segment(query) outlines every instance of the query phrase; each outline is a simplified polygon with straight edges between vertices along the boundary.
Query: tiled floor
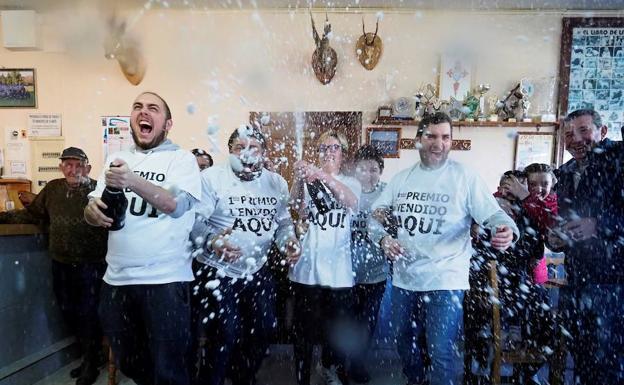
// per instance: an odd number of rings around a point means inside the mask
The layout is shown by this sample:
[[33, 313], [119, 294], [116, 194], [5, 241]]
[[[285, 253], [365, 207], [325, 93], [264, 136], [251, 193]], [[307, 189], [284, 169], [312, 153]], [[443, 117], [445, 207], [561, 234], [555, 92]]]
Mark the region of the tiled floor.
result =
[[[292, 356], [292, 347], [284, 345], [279, 345], [271, 347], [271, 353], [264, 361], [262, 367], [257, 375], [258, 385], [295, 385], [295, 377]], [[405, 381], [401, 372], [401, 366], [397, 356], [393, 351], [384, 349], [379, 351], [376, 357], [370, 357], [370, 370], [371, 380], [367, 385], [404, 385]], [[69, 371], [78, 365], [80, 361], [76, 361], [33, 385], [72, 385], [76, 382], [69, 377]], [[95, 385], [107, 385], [107, 369], [102, 369]], [[133, 385], [135, 383], [118, 372], [118, 385]], [[312, 385], [322, 384], [318, 371], [313, 371]], [[547, 368], [540, 371], [541, 380], [546, 384]], [[572, 379], [571, 373], [567, 370], [565, 384], [572, 384]], [[503, 375], [508, 375], [503, 369]], [[352, 381], [349, 385], [355, 385]], [[318, 360], [318, 350], [316, 355]]]
[[[281, 346], [273, 346], [270, 356], [265, 359], [257, 377], [258, 381], [258, 385], [291, 385], [295, 384], [295, 377], [292, 356], [292, 348]], [[383, 358], [378, 359], [376, 364], [370, 373], [372, 378], [368, 385], [403, 385], [405, 382], [401, 373], [400, 364], [391, 352], [388, 354], [383, 354]], [[72, 385], [76, 382], [69, 377], [69, 371], [79, 365], [80, 361], [76, 361], [34, 385]], [[107, 374], [106, 369], [101, 369], [96, 385], [107, 385]], [[118, 374], [118, 385], [134, 385], [134, 382], [126, 378], [122, 375]], [[321, 384], [320, 376], [314, 371], [312, 379], [312, 384]]]

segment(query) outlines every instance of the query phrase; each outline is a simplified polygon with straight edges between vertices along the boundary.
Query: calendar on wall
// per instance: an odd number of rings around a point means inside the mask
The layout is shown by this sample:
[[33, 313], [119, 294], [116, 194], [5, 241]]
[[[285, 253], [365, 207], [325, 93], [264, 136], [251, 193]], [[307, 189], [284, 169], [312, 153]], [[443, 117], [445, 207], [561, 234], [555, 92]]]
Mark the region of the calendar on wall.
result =
[[553, 155], [555, 147], [555, 138], [553, 133], [523, 132], [519, 132], [516, 140], [516, 144], [514, 162], [514, 170], [522, 170], [528, 165], [534, 163], [541, 163], [551, 165], [553, 165]]
[[562, 53], [560, 95], [560, 115], [563, 116], [577, 109], [594, 109], [601, 115], [603, 122], [608, 128], [608, 137], [614, 140], [621, 140], [624, 123], [624, 18], [565, 18], [564, 23], [562, 41]]

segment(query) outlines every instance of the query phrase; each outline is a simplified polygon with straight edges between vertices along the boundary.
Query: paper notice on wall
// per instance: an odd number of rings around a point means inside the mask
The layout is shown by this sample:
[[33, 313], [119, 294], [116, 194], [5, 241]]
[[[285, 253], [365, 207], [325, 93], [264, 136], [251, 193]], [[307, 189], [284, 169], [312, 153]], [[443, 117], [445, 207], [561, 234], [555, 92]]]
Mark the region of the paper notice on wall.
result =
[[102, 119], [103, 141], [103, 148], [104, 160], [111, 154], [120, 151], [128, 150], [134, 143], [131, 133], [130, 124], [130, 117], [126, 116], [104, 116]]
[[22, 129], [8, 128], [5, 128], [5, 142], [4, 165], [5, 176], [4, 174], [3, 177], [12, 178], [28, 178], [29, 174], [30, 150], [29, 143], [27, 139], [26, 130]]
[[61, 114], [50, 114], [38, 113], [36, 114], [29, 114], [28, 121], [28, 137], [48, 137], [61, 136]]

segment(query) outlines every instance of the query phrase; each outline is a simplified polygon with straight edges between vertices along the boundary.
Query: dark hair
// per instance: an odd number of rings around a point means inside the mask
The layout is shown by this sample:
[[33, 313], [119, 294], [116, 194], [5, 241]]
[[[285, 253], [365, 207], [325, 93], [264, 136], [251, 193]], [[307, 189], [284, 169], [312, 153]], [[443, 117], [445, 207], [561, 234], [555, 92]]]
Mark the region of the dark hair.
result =
[[417, 131], [416, 138], [420, 138], [423, 134], [425, 129], [430, 125], [440, 124], [441, 123], [448, 123], [450, 127], [452, 135], [452, 120], [449, 115], [443, 112], [435, 112], [435, 113], [427, 115], [419, 122]]
[[172, 118], [171, 110], [170, 109], [167, 103], [161, 96], [154, 92], [148, 91], [144, 92], [142, 92], [141, 95], [145, 94], [149, 94], [154, 96], [161, 100], [163, 103], [165, 111], [165, 116], [167, 120], [171, 120]]
[[601, 117], [599, 113], [592, 109], [579, 109], [570, 113], [565, 117], [564, 122], [567, 123], [577, 118], [584, 116], [592, 116], [592, 122], [596, 128], [600, 128], [603, 126]]
[[513, 176], [517, 178], [526, 178], [527, 176], [526, 172], [525, 171], [517, 170], [507, 170], [509, 171], [505, 171], [503, 174], [504, 177], [508, 177]]
[[213, 159], [209, 153], [202, 149], [196, 148], [192, 150], [191, 149], [192, 154], [197, 157], [201, 157], [209, 160], [209, 166], [210, 167], [214, 164]]
[[537, 163], [533, 163], [528, 165], [524, 168], [524, 172], [528, 175], [529, 174], [542, 172], [547, 173], [552, 173], [554, 170], [551, 166], [547, 164]]
[[500, 179], [499, 183], [500, 183], [504, 180], [513, 177], [515, 177], [519, 179], [523, 179], [527, 178], [527, 174], [523, 171], [519, 170], [509, 170], [504, 172]]
[[267, 148], [266, 147], [266, 142], [264, 134], [254, 125], [254, 126], [249, 125], [245, 125], [238, 128], [233, 131], [228, 140], [228, 149], [231, 151], [233, 145], [235, 140], [241, 136], [240, 130], [245, 127], [247, 131], [246, 137], [251, 137], [259, 141], [263, 149]]
[[551, 166], [547, 164], [537, 163], [533, 163], [528, 165], [524, 168], [524, 172], [528, 175], [536, 173], [547, 173], [551, 175], [553, 179], [553, 184], [557, 183], [557, 178], [555, 174], [555, 169]]
[[372, 160], [377, 162], [382, 172], [384, 168], [384, 161], [382, 153], [375, 147], [371, 145], [362, 145], [358, 150], [355, 155], [355, 159], [354, 159], [356, 163], [363, 160]]

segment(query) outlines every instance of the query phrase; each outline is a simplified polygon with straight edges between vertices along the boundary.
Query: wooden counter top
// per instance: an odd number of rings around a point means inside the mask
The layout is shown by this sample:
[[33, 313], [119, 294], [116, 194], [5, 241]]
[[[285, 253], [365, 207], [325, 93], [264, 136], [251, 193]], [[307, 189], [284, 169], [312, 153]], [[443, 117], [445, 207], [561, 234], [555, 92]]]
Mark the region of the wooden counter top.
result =
[[43, 233], [39, 227], [35, 225], [31, 224], [0, 224], [0, 236], [28, 235], [32, 235], [39, 234]]

